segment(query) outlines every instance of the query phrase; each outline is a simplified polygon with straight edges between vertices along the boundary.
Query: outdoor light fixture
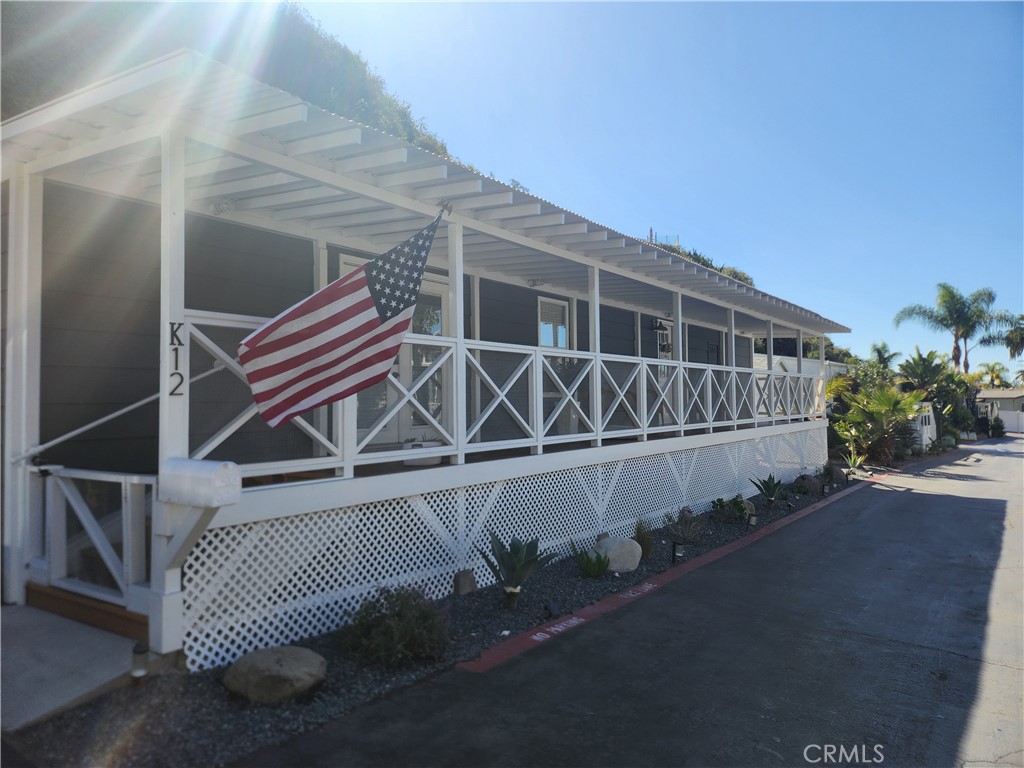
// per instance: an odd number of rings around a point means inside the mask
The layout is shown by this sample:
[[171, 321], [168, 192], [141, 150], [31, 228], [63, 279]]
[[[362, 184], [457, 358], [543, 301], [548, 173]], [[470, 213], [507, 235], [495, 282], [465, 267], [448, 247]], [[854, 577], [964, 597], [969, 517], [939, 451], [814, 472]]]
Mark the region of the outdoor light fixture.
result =
[[137, 642], [132, 651], [131, 677], [138, 682], [148, 674], [148, 666], [149, 646], [143, 642]]
[[679, 560], [684, 559], [685, 555], [684, 542], [674, 541], [672, 543], [672, 563], [675, 564]]
[[659, 318], [652, 318], [651, 329], [655, 331], [667, 331], [668, 329], [662, 322]]

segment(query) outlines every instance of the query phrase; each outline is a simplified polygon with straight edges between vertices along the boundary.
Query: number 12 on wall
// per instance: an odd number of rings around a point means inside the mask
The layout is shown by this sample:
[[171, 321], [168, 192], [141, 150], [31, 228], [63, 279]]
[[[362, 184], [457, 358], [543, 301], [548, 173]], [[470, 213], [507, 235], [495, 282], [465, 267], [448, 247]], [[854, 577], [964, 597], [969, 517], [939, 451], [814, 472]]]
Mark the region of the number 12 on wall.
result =
[[185, 345], [179, 334], [182, 330], [184, 322], [169, 322], [170, 328], [170, 333], [169, 344], [171, 357], [170, 374], [171, 384], [169, 394], [171, 396], [184, 396], [183, 388], [185, 381], [184, 375], [180, 371], [180, 360], [181, 352]]

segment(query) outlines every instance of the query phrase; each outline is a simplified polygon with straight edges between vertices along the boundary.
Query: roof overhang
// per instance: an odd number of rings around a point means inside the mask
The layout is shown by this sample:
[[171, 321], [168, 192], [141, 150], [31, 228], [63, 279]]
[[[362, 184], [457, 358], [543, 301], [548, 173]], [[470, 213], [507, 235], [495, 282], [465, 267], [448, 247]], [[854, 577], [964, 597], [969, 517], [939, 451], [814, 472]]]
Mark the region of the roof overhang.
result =
[[[580, 297], [588, 296], [588, 267], [601, 269], [601, 300], [671, 317], [674, 292], [682, 293], [686, 319], [724, 328], [726, 311], [734, 309], [737, 332], [763, 336], [769, 320], [776, 335], [843, 333], [851, 329], [811, 311], [703, 267], [651, 243], [609, 229], [557, 205], [369, 127], [325, 111], [192, 51], [181, 51], [92, 85], [0, 124], [5, 179], [16, 169], [100, 192], [160, 204], [162, 138], [178, 131], [185, 139], [188, 210], [319, 240], [374, 255], [421, 228], [444, 200], [452, 204], [448, 220], [464, 224], [464, 270]], [[440, 231], [431, 256], [435, 266], [447, 266], [446, 232]]]

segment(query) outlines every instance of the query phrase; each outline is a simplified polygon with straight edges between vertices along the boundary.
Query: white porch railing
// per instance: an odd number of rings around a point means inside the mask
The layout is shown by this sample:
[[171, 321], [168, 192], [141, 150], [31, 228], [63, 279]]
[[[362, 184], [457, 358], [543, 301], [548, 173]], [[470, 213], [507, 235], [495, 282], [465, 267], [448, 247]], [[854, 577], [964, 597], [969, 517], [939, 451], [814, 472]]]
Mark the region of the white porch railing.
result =
[[[450, 338], [409, 334], [389, 378], [346, 402], [321, 408], [273, 431], [262, 422], [255, 411], [243, 373], [234, 356], [238, 342], [263, 319], [197, 311], [187, 315], [190, 350], [189, 359], [191, 457], [236, 461], [246, 476], [294, 475], [302, 472], [332, 470], [338, 476], [349, 476], [357, 466], [390, 462], [437, 463], [442, 457], [523, 447], [540, 454], [546, 447], [571, 442], [600, 445], [604, 440], [750, 428], [824, 416], [822, 394], [816, 377], [796, 374], [469, 340], [464, 343], [464, 359], [458, 360], [459, 344]], [[465, 431], [457, 433], [456, 409], [465, 409]], [[464, 382], [464, 390], [455, 392], [456, 379]]]
[[58, 466], [42, 466], [37, 468], [45, 483], [45, 517], [44, 548], [46, 568], [45, 581], [51, 585], [144, 612], [148, 610], [143, 591], [149, 579], [149, 544], [148, 521], [151, 515], [152, 492], [156, 477], [85, 470], [76, 470]]

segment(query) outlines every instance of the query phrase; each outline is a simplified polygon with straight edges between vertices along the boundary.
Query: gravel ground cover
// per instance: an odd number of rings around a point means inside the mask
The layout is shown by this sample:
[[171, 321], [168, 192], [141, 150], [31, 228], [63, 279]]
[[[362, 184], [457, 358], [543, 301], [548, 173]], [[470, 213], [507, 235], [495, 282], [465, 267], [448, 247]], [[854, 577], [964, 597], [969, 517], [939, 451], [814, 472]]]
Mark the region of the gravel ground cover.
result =
[[[330, 633], [297, 643], [323, 655], [329, 664], [325, 682], [304, 698], [273, 707], [252, 705], [229, 693], [220, 682], [225, 669], [153, 676], [139, 686], [117, 689], [76, 708], [9, 735], [10, 744], [37, 766], [91, 766], [191, 768], [222, 765], [238, 760], [256, 750], [317, 727], [395, 689], [417, 682], [479, 655], [486, 648], [547, 622], [551, 617], [546, 605], [557, 604], [559, 614], [570, 613], [671, 567], [671, 540], [664, 528], [653, 530], [654, 549], [636, 571], [595, 579], [583, 578], [574, 559], [568, 556], [537, 572], [525, 584], [515, 611], [502, 610], [500, 589], [491, 586], [468, 595], [447, 597], [442, 604], [449, 621], [451, 640], [444, 660], [390, 670], [358, 664], [343, 649], [337, 633]], [[758, 510], [758, 526], [722, 524], [710, 518], [699, 543], [687, 546], [687, 559], [699, 556], [819, 500], [817, 496], [795, 495], [769, 509], [759, 497], [751, 498]]]

